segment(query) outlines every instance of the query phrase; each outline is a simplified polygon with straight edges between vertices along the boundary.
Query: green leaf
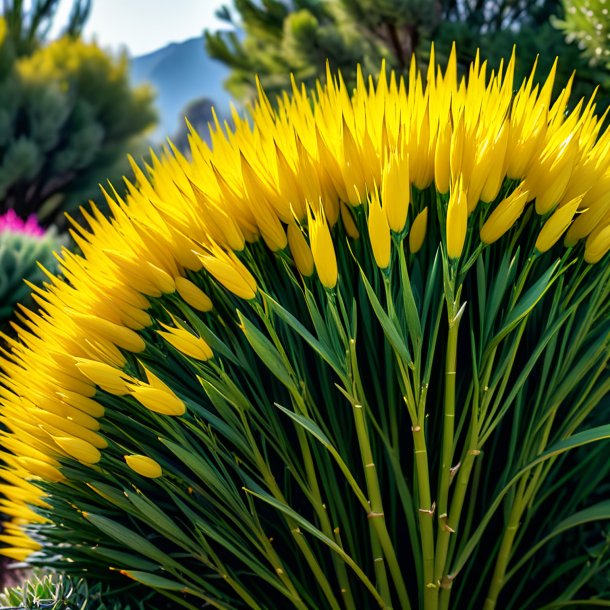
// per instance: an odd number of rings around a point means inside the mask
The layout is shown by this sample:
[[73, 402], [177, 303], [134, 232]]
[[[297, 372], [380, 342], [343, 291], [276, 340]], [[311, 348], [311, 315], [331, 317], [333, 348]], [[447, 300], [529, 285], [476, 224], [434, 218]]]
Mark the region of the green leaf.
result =
[[551, 532], [528, 550], [512, 568], [506, 577], [506, 581], [541, 548], [554, 537], [568, 530], [590, 522], [597, 522], [605, 520], [610, 520], [610, 500], [606, 500], [582, 510], [563, 520], [555, 526]]
[[378, 320], [386, 337], [397, 353], [405, 363], [412, 364], [412, 359], [408, 348], [399, 330], [384, 310], [375, 293], [361, 268], [361, 278], [371, 304]]
[[264, 298], [271, 306], [273, 310], [280, 319], [299, 334], [321, 358], [331, 366], [336, 373], [342, 376], [344, 372], [338, 362], [334, 354], [326, 349], [325, 345], [317, 339], [305, 328], [301, 322], [271, 297], [265, 293]]
[[567, 438], [559, 440], [548, 449], [519, 471], [499, 493], [481, 520], [479, 526], [458, 555], [452, 567], [451, 575], [455, 576], [461, 570], [472, 553], [476, 549], [487, 526], [499, 507], [504, 497], [522, 477], [528, 473], [534, 466], [568, 451], [591, 443], [610, 439], [610, 424], [606, 424], [573, 435]]
[[256, 354], [274, 376], [285, 386], [291, 391], [297, 391], [297, 388], [290, 374], [277, 349], [265, 335], [249, 320], [237, 309], [237, 314], [239, 318], [244, 335], [252, 348]]
[[495, 346], [508, 334], [515, 328], [518, 324], [535, 306], [541, 299], [557, 278], [558, 276], [553, 277], [557, 268], [560, 264], [560, 261], [556, 261], [535, 283], [518, 302], [511, 311], [503, 326], [490, 343], [488, 350]]
[[152, 588], [173, 591], [189, 592], [189, 589], [183, 584], [148, 572], [129, 570], [124, 570], [121, 572], [138, 582]]
[[101, 531], [116, 541], [126, 546], [148, 558], [158, 562], [161, 566], [170, 564], [174, 561], [148, 540], [127, 527], [116, 522], [106, 517], [89, 513], [84, 513], [83, 516], [91, 523]]
[[94, 555], [99, 555], [105, 559], [116, 563], [119, 568], [153, 571], [159, 568], [158, 565], [135, 555], [106, 547], [96, 546], [90, 551]]
[[369, 511], [369, 505], [365, 495], [360, 488], [349, 468], [340, 455], [330, 440], [314, 421], [308, 418], [299, 414], [293, 412], [277, 403], [273, 404], [318, 440], [330, 453], [345, 476], [356, 496], [363, 506], [365, 511]]

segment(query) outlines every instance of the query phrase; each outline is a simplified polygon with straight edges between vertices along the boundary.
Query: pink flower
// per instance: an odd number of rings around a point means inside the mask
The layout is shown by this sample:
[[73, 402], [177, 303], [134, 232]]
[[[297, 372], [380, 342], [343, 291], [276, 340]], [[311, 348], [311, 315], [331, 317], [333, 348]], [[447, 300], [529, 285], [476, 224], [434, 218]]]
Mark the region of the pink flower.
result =
[[18, 216], [12, 209], [0, 216], [0, 233], [5, 232], [28, 234], [32, 236], [41, 236], [45, 234], [45, 230], [39, 225], [35, 214], [30, 215], [25, 221]]

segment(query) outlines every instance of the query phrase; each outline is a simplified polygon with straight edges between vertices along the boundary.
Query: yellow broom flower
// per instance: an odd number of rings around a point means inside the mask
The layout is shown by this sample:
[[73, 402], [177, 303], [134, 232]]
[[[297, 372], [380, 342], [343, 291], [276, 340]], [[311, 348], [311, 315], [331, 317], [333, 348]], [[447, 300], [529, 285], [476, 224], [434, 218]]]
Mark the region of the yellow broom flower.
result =
[[[368, 231], [373, 254], [378, 267], [384, 269], [388, 267], [390, 263], [391, 249], [391, 239], [390, 228], [387, 217], [381, 206], [377, 189], [374, 192], [370, 197], [369, 204]], [[405, 210], [405, 221], [406, 219], [406, 208]]]
[[161, 466], [154, 460], [144, 455], [124, 455], [125, 461], [129, 467], [131, 469], [142, 476], [148, 478], [159, 478], [163, 474]]
[[412, 253], [417, 253], [421, 248], [424, 242], [426, 234], [428, 217], [428, 207], [426, 207], [415, 218], [409, 232], [409, 248]]
[[501, 238], [514, 224], [521, 215], [527, 203], [529, 192], [518, 187], [516, 190], [503, 200], [497, 206], [486, 221], [481, 229], [480, 234], [481, 240], [486, 244], [490, 244]]
[[337, 262], [333, 242], [327, 222], [321, 207], [318, 212], [314, 212], [310, 204], [307, 210], [309, 233], [312, 253], [315, 266], [318, 276], [322, 285], [329, 289], [334, 288], [337, 282], [338, 276]]
[[211, 299], [198, 287], [191, 281], [183, 277], [177, 277], [175, 281], [176, 288], [179, 294], [190, 306], [199, 311], [206, 312], [212, 310], [213, 306]]
[[462, 176], [451, 186], [447, 214], [446, 228], [447, 238], [447, 253], [450, 258], [457, 259], [461, 256], [466, 236], [468, 219], [467, 195], [464, 189]]
[[535, 248], [542, 253], [550, 249], [560, 238], [570, 224], [576, 212], [583, 197], [579, 196], [573, 200], [556, 210], [552, 215], [545, 223], [538, 236], [535, 244]]
[[303, 276], [308, 277], [313, 274], [314, 266], [313, 255], [300, 228], [294, 223], [288, 224], [287, 234], [288, 242], [293, 259], [298, 270]]

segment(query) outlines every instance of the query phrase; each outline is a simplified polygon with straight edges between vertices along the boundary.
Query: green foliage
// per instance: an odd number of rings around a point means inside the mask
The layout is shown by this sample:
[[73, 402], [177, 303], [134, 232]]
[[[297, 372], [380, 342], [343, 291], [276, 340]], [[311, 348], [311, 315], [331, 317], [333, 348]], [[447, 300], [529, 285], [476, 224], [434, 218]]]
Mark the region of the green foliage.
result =
[[[18, 55], [30, 55], [44, 43], [51, 27], [61, 0], [34, 0], [28, 3], [21, 0], [4, 0], [0, 10], [8, 25], [9, 33], [13, 45]], [[90, 13], [92, 0], [74, 0], [68, 22], [63, 29], [63, 34], [74, 37], [78, 37]]]
[[574, 41], [593, 65], [610, 66], [610, 5], [607, 0], [563, 0], [564, 12], [564, 19], [555, 19], [553, 24], [564, 32], [569, 42]]
[[47, 574], [42, 573], [33, 575], [20, 586], [5, 589], [0, 595], [0, 610], [153, 610], [161, 607], [151, 605], [151, 596], [149, 592], [139, 592], [140, 598], [133, 591], [124, 591], [120, 594], [111, 591], [105, 586], [99, 583], [92, 585], [81, 577], [72, 577], [53, 573]]
[[[477, 47], [487, 51], [489, 43], [504, 57], [508, 56], [514, 43], [525, 47], [538, 45], [537, 49], [544, 55], [562, 55], [566, 45], [558, 35], [552, 46], [540, 46], [537, 30], [559, 6], [558, 0], [503, 0], [495, 2], [482, 2], [475, 0], [447, 0], [436, 2], [425, 0], [386, 0], [382, 2], [367, 0], [268, 0], [261, 2], [254, 0], [234, 0], [232, 9], [225, 7], [218, 13], [220, 17], [243, 32], [243, 37], [233, 32], [206, 32], [206, 44], [209, 54], [233, 68], [226, 85], [237, 98], [252, 98], [256, 90], [255, 75], [259, 77], [267, 93], [278, 93], [290, 87], [289, 74], [310, 85], [324, 74], [327, 59], [334, 70], [339, 68], [348, 83], [355, 84], [355, 64], [361, 63], [365, 74], [376, 73], [383, 57], [391, 67], [404, 71], [408, 66], [413, 52], [417, 51], [419, 60], [426, 60], [431, 40], [435, 40], [440, 56], [446, 56], [454, 40], [458, 42], [464, 66], [471, 62]], [[521, 51], [520, 55], [531, 63], [535, 56]], [[499, 32], [506, 34], [496, 39]]]
[[98, 183], [107, 177], [119, 178], [126, 170], [125, 150], [136, 145], [135, 139], [154, 122], [151, 92], [144, 88], [132, 89], [129, 84], [127, 58], [113, 59], [92, 44], [86, 44], [75, 38], [65, 37], [38, 49], [28, 56], [16, 58], [8, 28], [4, 21], [0, 21], [0, 213], [13, 208], [23, 218], [35, 212], [44, 226], [63, 218], [63, 211], [70, 211], [99, 192]]

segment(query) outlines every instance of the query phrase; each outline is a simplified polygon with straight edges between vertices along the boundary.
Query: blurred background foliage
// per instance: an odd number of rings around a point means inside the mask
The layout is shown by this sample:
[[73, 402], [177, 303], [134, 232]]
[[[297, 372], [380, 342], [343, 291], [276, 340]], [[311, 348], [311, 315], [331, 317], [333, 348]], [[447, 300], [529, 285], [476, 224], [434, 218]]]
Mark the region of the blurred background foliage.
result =
[[138, 139], [155, 121], [152, 92], [147, 87], [131, 88], [126, 57], [113, 58], [94, 44], [85, 43], [77, 36], [88, 12], [89, 3], [76, 1], [64, 36], [48, 44], [44, 39], [58, 1], [40, 0], [25, 7], [21, 1], [5, 1], [3, 17], [0, 21], [0, 214], [12, 208], [22, 219], [35, 212], [41, 224], [62, 223], [64, 211], [71, 211], [99, 193], [99, 183], [111, 178], [118, 184], [122, 175], [129, 170], [125, 153], [138, 151]]
[[415, 51], [422, 66], [428, 62], [430, 45], [433, 40], [437, 56], [442, 63], [456, 40], [460, 66], [465, 69], [480, 48], [492, 67], [498, 67], [500, 58], [509, 56], [516, 44], [518, 80], [528, 74], [538, 53], [538, 74], [547, 74], [556, 56], [561, 57], [556, 81], [565, 82], [576, 69], [572, 101], [590, 96], [599, 83], [598, 106], [603, 110], [610, 104], [610, 77], [605, 65], [591, 64], [588, 57], [604, 53], [590, 50], [582, 42], [590, 35], [592, 43], [609, 47], [605, 28], [609, 21], [604, 0], [565, 0], [565, 4], [558, 0], [234, 0], [232, 7], [224, 6], [217, 14], [235, 29], [231, 31], [206, 32], [206, 47], [210, 55], [226, 63], [232, 70], [227, 86], [237, 98], [247, 100], [253, 98], [256, 88], [255, 75], [259, 76], [263, 86], [272, 98], [290, 86], [289, 74], [310, 85], [324, 75], [327, 57], [333, 70], [340, 70], [348, 83], [355, 83], [355, 65], [360, 62], [365, 73], [375, 73], [383, 57], [391, 68], [405, 72]]

